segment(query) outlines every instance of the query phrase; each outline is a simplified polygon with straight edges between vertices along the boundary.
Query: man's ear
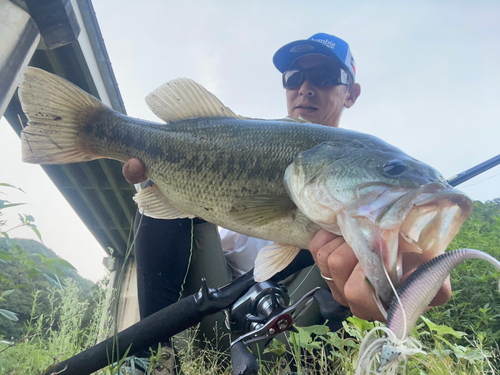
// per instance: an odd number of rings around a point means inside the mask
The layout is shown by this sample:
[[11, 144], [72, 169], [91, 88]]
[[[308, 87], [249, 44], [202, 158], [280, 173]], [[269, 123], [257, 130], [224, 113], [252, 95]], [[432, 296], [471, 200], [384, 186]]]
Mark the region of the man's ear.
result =
[[353, 106], [355, 103], [361, 92], [361, 88], [359, 83], [354, 83], [350, 89], [349, 91], [349, 95], [344, 104], [344, 108], [349, 108]]

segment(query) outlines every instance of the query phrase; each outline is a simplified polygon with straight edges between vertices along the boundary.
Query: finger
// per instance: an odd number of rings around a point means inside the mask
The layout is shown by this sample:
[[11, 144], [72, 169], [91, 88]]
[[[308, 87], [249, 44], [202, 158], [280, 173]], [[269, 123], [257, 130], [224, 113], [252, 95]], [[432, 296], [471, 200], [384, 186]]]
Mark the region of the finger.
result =
[[343, 289], [346, 281], [355, 265], [357, 263], [357, 259], [351, 255], [353, 255], [352, 250], [342, 237], [337, 237], [320, 248], [316, 255], [316, 262], [321, 273], [325, 277], [333, 279], [331, 280], [327, 280], [327, 282], [334, 298], [340, 303], [345, 306], [349, 306], [348, 302], [345, 298]]
[[316, 260], [316, 255], [317, 253], [323, 246], [331, 241], [336, 238], [341, 237], [339, 236], [334, 234], [325, 230], [326, 229], [321, 229], [315, 236], [311, 241], [309, 245], [309, 249], [315, 260]]
[[[330, 254], [340, 245], [345, 242], [343, 238], [322, 229], [310, 243], [309, 248], [321, 274], [325, 277], [330, 278], [327, 259]], [[347, 302], [333, 281], [325, 279], [335, 300], [345, 306], [348, 306]], [[318, 254], [319, 256], [319, 263], [318, 260]]]
[[349, 303], [348, 302], [341, 291], [339, 290], [335, 284], [335, 282], [329, 280], [325, 280], [327, 284], [334, 299], [339, 303], [344, 306], [349, 307]]
[[145, 174], [145, 170], [144, 166], [140, 160], [135, 158], [132, 158], [125, 163], [122, 169], [122, 173], [129, 183], [139, 183], [146, 180], [147, 176]]
[[346, 241], [342, 237], [335, 237], [323, 245], [313, 256], [321, 271], [324, 276], [331, 277], [328, 262], [329, 257], [341, 247]]
[[359, 318], [371, 321], [374, 320], [385, 322], [385, 318], [380, 311], [374, 299], [375, 292], [373, 288], [366, 280], [366, 275], [359, 263], [358, 262], [345, 285], [344, 290], [345, 297], [349, 304], [352, 313]]
[[[358, 261], [351, 247], [347, 244], [342, 237], [342, 242], [337, 247], [328, 257], [327, 262], [327, 269], [325, 276], [329, 275], [334, 280], [335, 284], [342, 294], [345, 295], [344, 291], [345, 285], [351, 276], [352, 273], [358, 263]], [[320, 264], [322, 254], [318, 252], [318, 264]], [[338, 238], [332, 242], [340, 242]]]

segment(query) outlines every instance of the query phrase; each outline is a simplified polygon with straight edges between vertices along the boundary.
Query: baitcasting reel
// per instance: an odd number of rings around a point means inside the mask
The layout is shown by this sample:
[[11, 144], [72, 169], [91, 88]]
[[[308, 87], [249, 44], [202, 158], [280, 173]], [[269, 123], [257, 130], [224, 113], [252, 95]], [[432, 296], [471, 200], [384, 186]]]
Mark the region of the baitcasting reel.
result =
[[293, 323], [305, 313], [313, 301], [313, 295], [322, 288], [316, 288], [305, 295], [298, 301], [292, 305], [288, 306], [290, 300], [285, 287], [273, 281], [266, 281], [255, 285], [235, 303], [226, 317], [226, 323], [234, 336], [240, 336], [231, 343], [231, 358], [234, 375], [257, 375], [259, 367], [258, 360], [247, 348], [255, 343], [262, 342], [265, 347], [275, 336], [287, 330], [295, 331]]
[[226, 325], [233, 335], [240, 336], [260, 328], [267, 322], [268, 318], [281, 312], [289, 305], [289, 297], [285, 287], [273, 281], [267, 281], [255, 284], [251, 289], [236, 301], [232, 307], [229, 314], [226, 315]]

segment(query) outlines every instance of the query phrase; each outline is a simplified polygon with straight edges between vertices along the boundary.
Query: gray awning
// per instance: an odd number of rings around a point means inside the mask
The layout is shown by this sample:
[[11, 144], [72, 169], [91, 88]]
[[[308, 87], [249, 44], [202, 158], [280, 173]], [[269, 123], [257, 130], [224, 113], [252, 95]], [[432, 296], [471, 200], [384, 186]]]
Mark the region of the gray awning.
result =
[[[16, 1], [37, 23], [42, 39], [28, 64], [62, 76], [96, 97], [100, 99], [115, 110], [125, 114], [125, 108], [111, 66], [91, 1], [87, 0], [77, 0], [79, 9], [73, 9], [70, 0], [51, 0], [47, 1], [27, 0], [26, 2]], [[108, 254], [111, 247], [117, 256], [125, 253], [136, 208], [132, 198], [136, 191], [123, 177], [121, 172], [122, 164], [113, 160], [101, 159], [93, 162], [42, 167], [46, 172]], [[25, 125], [27, 121], [23, 113], [16, 92], [10, 101], [4, 115], [18, 135], [21, 131], [20, 119]], [[78, 14], [83, 21], [83, 25], [78, 24]], [[61, 35], [64, 40], [57, 41], [57, 35]], [[58, 26], [61, 32], [54, 32]]]

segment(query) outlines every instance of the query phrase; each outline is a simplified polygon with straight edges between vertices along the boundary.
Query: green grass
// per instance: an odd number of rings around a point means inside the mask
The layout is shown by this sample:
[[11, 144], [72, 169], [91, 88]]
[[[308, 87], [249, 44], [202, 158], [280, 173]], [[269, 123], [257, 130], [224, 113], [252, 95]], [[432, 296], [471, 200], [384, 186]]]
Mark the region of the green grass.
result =
[[[96, 297], [98, 301], [94, 310], [91, 321], [86, 327], [82, 327], [82, 313], [87, 303], [78, 302], [78, 289], [73, 281], [67, 280], [63, 289], [54, 288], [50, 290], [51, 313], [47, 315], [37, 315], [37, 292], [35, 292], [34, 304], [24, 337], [11, 345], [0, 343], [0, 374], [40, 374], [56, 361], [62, 361], [92, 346], [97, 342], [101, 316], [104, 308], [104, 289]], [[266, 350], [277, 354], [275, 360], [270, 362], [261, 361], [261, 374], [276, 374], [288, 364], [297, 371], [304, 371], [316, 374], [354, 374], [360, 343], [364, 335], [376, 324], [352, 317], [344, 323], [343, 329], [337, 332], [330, 332], [326, 326], [318, 326], [299, 328], [299, 333], [290, 333], [288, 345], [274, 341]], [[484, 335], [478, 334], [465, 346], [456, 343], [456, 340], [463, 338], [463, 334], [446, 326], [435, 325], [430, 320], [426, 320], [413, 329], [413, 336], [425, 343], [426, 356], [419, 354], [409, 359], [406, 373], [411, 375], [432, 374], [493, 374], [495, 368], [500, 369], [500, 353], [498, 349], [485, 346]], [[183, 374], [232, 374], [229, 352], [220, 353], [207, 342], [201, 350], [196, 340], [196, 328], [191, 328], [182, 338], [183, 342], [176, 341], [179, 347], [178, 357]], [[109, 367], [98, 372], [102, 375], [119, 373], [117, 367]], [[153, 370], [156, 350], [152, 350], [151, 363], [148, 373]]]
[[68, 358], [92, 346], [97, 342], [101, 317], [104, 307], [104, 289], [97, 290], [94, 297], [96, 304], [89, 323], [86, 327], [82, 327], [82, 322], [88, 303], [78, 301], [79, 290], [72, 279], [66, 279], [63, 289], [53, 288], [49, 291], [50, 313], [46, 315], [37, 313], [37, 301], [40, 291], [34, 291], [34, 302], [29, 321], [27, 322], [24, 336], [19, 340], [10, 344], [0, 344], [0, 374], [33, 374], [42, 373], [53, 364]]

